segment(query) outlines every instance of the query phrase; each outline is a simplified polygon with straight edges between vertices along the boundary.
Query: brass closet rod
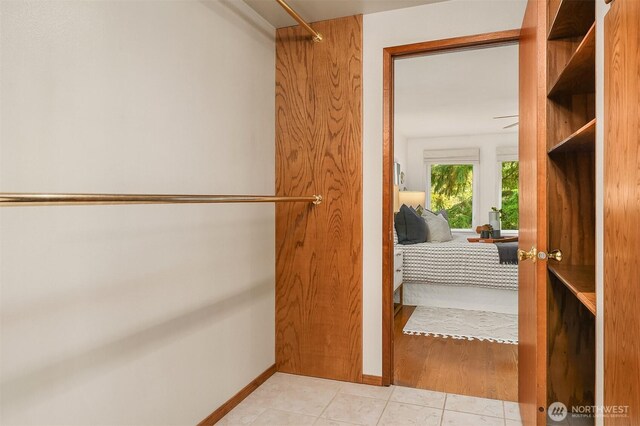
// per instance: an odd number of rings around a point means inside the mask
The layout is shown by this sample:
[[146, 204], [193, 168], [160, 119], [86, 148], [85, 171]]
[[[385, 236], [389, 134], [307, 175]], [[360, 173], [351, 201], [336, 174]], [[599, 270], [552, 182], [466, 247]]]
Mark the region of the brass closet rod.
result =
[[156, 194], [95, 194], [73, 193], [0, 193], [0, 207], [21, 206], [47, 206], [70, 205], [111, 205], [134, 204], [195, 204], [218, 203], [257, 203], [280, 202], [305, 202], [317, 205], [323, 201], [322, 195], [304, 196], [266, 196], [244, 195], [188, 195], [182, 194], [178, 195]]
[[[15, 206], [45, 206], [68, 205], [109, 205], [132, 204], [194, 204], [217, 203], [257, 203], [280, 202], [307, 202], [318, 206], [323, 200], [322, 195], [302, 196], [271, 196], [237, 195], [189, 195], [143, 194], [94, 194], [72, 193], [0, 193], [0, 207]], [[322, 35], [316, 31], [283, 0], [276, 0], [290, 16], [294, 18], [302, 27], [312, 35], [314, 42], [319, 42], [323, 40]]]
[[283, 0], [276, 0], [284, 10], [304, 28], [308, 32], [312, 35], [314, 42], [320, 42], [323, 40], [323, 36], [318, 32], [313, 29], [300, 15], [296, 12]]

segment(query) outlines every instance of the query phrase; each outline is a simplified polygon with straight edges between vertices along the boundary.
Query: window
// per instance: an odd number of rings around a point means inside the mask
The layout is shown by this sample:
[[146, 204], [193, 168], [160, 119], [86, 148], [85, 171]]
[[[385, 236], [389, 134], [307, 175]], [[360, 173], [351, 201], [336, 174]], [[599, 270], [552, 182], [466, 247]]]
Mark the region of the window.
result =
[[519, 230], [519, 165], [518, 161], [503, 161], [499, 162], [500, 170], [500, 200], [502, 212], [502, 221], [501, 225], [503, 230]]
[[478, 174], [480, 155], [480, 148], [464, 148], [460, 149], [445, 149], [427, 150], [423, 151], [426, 176], [427, 208], [436, 211], [442, 209], [447, 211], [451, 228], [459, 230], [470, 230], [478, 217], [479, 204], [478, 199]]
[[429, 201], [430, 205], [430, 209], [436, 211], [441, 209], [445, 209], [448, 215], [451, 228], [458, 229], [468, 229], [472, 228], [473, 219], [474, 179], [474, 164], [429, 164], [428, 166], [430, 193]]

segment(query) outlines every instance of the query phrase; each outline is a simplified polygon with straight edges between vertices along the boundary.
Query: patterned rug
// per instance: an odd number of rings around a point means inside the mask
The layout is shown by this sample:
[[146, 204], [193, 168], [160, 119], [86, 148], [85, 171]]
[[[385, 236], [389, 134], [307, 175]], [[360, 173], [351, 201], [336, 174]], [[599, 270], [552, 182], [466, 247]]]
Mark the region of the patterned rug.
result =
[[518, 340], [518, 315], [472, 310], [417, 306], [403, 329], [403, 334], [414, 335], [421, 335], [457, 339], [476, 340], [485, 340], [498, 343], [517, 344]]

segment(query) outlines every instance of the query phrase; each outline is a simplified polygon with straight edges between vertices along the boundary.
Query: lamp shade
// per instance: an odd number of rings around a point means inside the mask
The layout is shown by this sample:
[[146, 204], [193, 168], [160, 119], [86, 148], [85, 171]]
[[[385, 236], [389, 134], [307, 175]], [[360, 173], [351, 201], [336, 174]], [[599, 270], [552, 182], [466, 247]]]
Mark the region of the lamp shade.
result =
[[399, 194], [399, 201], [400, 205], [404, 204], [416, 208], [419, 206], [425, 207], [425, 199], [426, 193], [423, 191], [400, 191]]

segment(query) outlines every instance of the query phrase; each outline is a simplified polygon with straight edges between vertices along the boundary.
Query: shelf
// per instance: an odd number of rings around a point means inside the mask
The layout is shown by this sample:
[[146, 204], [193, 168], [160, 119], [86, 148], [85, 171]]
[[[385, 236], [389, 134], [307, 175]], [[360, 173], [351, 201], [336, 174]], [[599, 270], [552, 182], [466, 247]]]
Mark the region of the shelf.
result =
[[551, 97], [560, 94], [568, 94], [591, 93], [595, 92], [595, 22], [591, 27], [563, 70], [559, 74], [555, 81], [551, 86], [547, 96]]
[[584, 35], [595, 21], [595, 0], [562, 0], [551, 24], [547, 39], [550, 40], [562, 38], [581, 36]]
[[400, 303], [394, 303], [394, 318], [397, 315], [402, 308], [404, 306]]
[[596, 119], [594, 118], [571, 135], [553, 146], [548, 152], [550, 154], [561, 152], [578, 151], [595, 151], [595, 131]]
[[402, 282], [394, 291], [394, 298], [395, 300], [395, 294], [398, 290], [399, 292], [399, 301], [398, 303], [394, 301], [394, 318], [399, 312], [403, 306], [403, 289]]
[[559, 279], [595, 317], [596, 314], [595, 276], [595, 266], [589, 266], [565, 265], [555, 262], [552, 265], [551, 262], [548, 266], [549, 271]]

